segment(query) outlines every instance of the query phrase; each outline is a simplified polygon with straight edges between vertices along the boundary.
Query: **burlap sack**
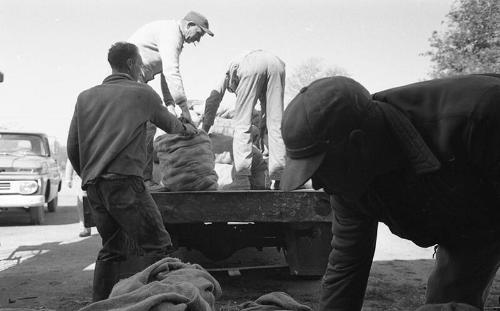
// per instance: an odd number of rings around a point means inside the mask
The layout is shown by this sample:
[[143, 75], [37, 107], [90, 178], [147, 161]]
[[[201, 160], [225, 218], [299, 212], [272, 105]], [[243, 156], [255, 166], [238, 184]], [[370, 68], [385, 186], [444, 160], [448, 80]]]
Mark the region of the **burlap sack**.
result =
[[217, 183], [218, 177], [214, 170], [215, 164], [215, 160], [211, 145], [211, 141], [205, 132], [199, 130], [198, 134], [192, 137], [188, 137], [176, 134], [165, 134], [158, 137], [155, 141], [155, 150], [157, 150], [161, 175], [161, 184], [171, 191], [204, 191], [217, 190]]

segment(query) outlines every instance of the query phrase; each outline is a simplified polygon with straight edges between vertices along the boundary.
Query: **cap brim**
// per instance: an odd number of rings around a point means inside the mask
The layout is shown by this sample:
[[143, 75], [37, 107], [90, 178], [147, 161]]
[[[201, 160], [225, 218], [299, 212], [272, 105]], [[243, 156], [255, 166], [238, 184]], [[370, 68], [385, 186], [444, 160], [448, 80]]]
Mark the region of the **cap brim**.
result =
[[214, 33], [207, 28], [203, 27], [204, 26], [199, 26], [204, 32], [213, 37], [214, 35]]
[[310, 179], [315, 172], [321, 164], [327, 152], [324, 152], [307, 158], [299, 159], [294, 159], [288, 158], [287, 161], [286, 166], [281, 177], [280, 186], [281, 190], [286, 191], [291, 191], [296, 189], [303, 185], [308, 179]]

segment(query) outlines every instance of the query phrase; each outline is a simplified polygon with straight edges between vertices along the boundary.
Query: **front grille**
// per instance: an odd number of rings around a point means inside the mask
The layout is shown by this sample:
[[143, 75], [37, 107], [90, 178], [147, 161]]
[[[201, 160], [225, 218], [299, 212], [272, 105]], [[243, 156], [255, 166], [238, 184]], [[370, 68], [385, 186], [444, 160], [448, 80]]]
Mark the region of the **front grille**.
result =
[[9, 182], [0, 182], [0, 191], [9, 191], [11, 188], [11, 183]]

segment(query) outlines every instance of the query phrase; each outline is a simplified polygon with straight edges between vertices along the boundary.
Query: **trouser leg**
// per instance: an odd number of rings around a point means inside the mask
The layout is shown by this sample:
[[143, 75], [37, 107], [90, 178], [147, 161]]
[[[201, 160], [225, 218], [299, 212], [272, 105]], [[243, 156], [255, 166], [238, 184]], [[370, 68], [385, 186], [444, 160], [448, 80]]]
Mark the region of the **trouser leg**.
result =
[[267, 181], [268, 181], [267, 170], [267, 163], [263, 158], [262, 154], [258, 148], [254, 146], [253, 149], [252, 170], [252, 174], [250, 179], [251, 185], [251, 190], [264, 190], [268, 188]]
[[97, 260], [94, 267], [93, 286], [92, 301], [95, 302], [107, 299], [111, 292], [114, 285], [116, 284], [119, 271], [120, 262], [116, 261], [105, 261]]
[[83, 192], [80, 191], [77, 197], [77, 211], [80, 225], [82, 230], [79, 234], [80, 237], [85, 237], [90, 236], [91, 232], [91, 228], [85, 226], [84, 215], [83, 196]]
[[83, 199], [81, 195], [82, 194], [78, 194], [77, 199], [77, 208], [78, 218], [80, 223], [83, 229], [84, 226], [83, 224], [84, 222], [84, 216], [83, 203]]
[[131, 243], [140, 251], [139, 255], [165, 255], [168, 247], [172, 245], [169, 233], [165, 229], [160, 212], [150, 194], [146, 189], [141, 179], [136, 177], [117, 180], [102, 180], [88, 188], [88, 195], [97, 229], [102, 238], [103, 246], [98, 255], [98, 260], [124, 260], [130, 255]]
[[145, 181], [154, 179], [153, 178], [153, 172], [154, 152], [154, 148], [153, 144], [154, 138], [156, 131], [156, 127], [153, 123], [149, 122], [147, 122], [146, 141], [146, 153], [147, 151], [146, 159], [146, 163], [145, 168], [143, 173], [143, 177]]
[[285, 164], [285, 147], [281, 133], [281, 124], [283, 113], [284, 101], [285, 69], [278, 65], [275, 65], [269, 68], [268, 77], [266, 99], [266, 122], [268, 133], [269, 165], [269, 177], [273, 180], [280, 180]]
[[331, 243], [332, 249], [329, 255], [327, 267], [322, 282], [321, 294], [318, 311], [343, 310], [361, 310], [376, 243], [377, 235], [378, 222], [370, 218], [361, 217], [351, 210], [336, 202], [337, 207], [333, 210], [332, 225], [332, 238]]
[[[143, 173], [143, 177], [145, 181], [152, 180], [153, 176], [153, 165], [154, 151], [153, 142], [156, 131], [156, 126], [152, 123], [148, 121], [147, 123], [146, 136], [146, 164]], [[139, 77], [138, 81], [142, 83], [147, 83], [152, 80], [154, 75], [151, 73], [150, 69], [146, 67], [142, 67], [142, 72]], [[170, 95], [169, 91], [167, 95]]]
[[446, 303], [452, 301], [470, 304], [481, 309], [483, 308], [492, 282], [498, 269], [500, 262], [500, 242], [495, 245], [486, 245], [481, 247], [467, 248], [450, 248], [443, 246], [438, 247], [436, 255], [436, 263], [434, 269], [429, 277], [426, 296], [426, 303]]
[[123, 245], [116, 241], [123, 241], [123, 232], [120, 228], [119, 224], [115, 221], [107, 209], [104, 201], [98, 191], [96, 184], [90, 184], [87, 189], [87, 195], [88, 201], [91, 207], [92, 218], [93, 218], [96, 228], [102, 240], [102, 247], [97, 256], [98, 261], [115, 261], [124, 260], [127, 255], [126, 250], [123, 249]]
[[260, 75], [256, 73], [242, 75], [236, 92], [237, 96], [235, 107], [235, 114], [233, 118], [234, 135], [233, 144], [234, 167], [237, 175], [251, 176], [252, 152], [252, 132], [251, 127], [252, 115], [261, 87], [262, 83]]

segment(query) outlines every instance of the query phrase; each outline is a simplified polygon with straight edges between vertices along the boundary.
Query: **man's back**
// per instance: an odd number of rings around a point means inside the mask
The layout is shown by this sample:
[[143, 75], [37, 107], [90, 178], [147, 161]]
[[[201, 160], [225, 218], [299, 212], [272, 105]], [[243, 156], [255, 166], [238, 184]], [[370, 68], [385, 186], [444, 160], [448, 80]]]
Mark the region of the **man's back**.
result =
[[440, 161], [448, 161], [452, 159], [462, 165], [471, 165], [481, 173], [487, 175], [494, 174], [498, 175], [500, 171], [493, 172], [490, 170], [500, 162], [500, 112], [500, 79], [493, 77], [481, 75], [466, 75], [453, 78], [433, 80], [412, 84], [379, 92], [373, 95], [374, 99], [388, 103], [402, 111], [409, 119]]
[[149, 86], [132, 81], [128, 75], [120, 74], [115, 74], [106, 78], [103, 83], [81, 93], [77, 102], [75, 114], [78, 130], [81, 175], [83, 184], [94, 179], [104, 172], [128, 175], [142, 176], [146, 154], [145, 147], [146, 125], [156, 105], [161, 106], [161, 99]]
[[[417, 130], [432, 152], [441, 161], [441, 169], [433, 173], [415, 174], [411, 169], [378, 177], [371, 187], [371, 198], [365, 197], [365, 202], [378, 200], [384, 203], [380, 210], [383, 220], [390, 226], [392, 231], [421, 245], [426, 246], [439, 242], [460, 243], [460, 234], [465, 240], [475, 237], [488, 237], [487, 227], [495, 228], [500, 216], [495, 185], [500, 179], [500, 106], [498, 100], [500, 96], [500, 79], [492, 77], [476, 75], [469, 75], [455, 78], [426, 81], [384, 91], [374, 94], [372, 98], [387, 103], [401, 111]], [[401, 133], [393, 128], [395, 135], [400, 137], [399, 142], [404, 140]]]

